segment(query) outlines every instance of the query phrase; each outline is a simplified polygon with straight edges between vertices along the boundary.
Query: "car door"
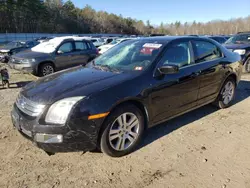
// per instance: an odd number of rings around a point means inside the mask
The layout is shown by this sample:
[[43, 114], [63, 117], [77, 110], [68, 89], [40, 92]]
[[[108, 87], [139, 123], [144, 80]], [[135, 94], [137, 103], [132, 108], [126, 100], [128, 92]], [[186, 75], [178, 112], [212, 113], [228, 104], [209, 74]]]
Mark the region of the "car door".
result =
[[216, 98], [220, 89], [221, 83], [225, 74], [226, 69], [225, 69], [223, 65], [224, 59], [223, 55], [220, 49], [215, 43], [208, 41], [200, 39], [196, 39], [192, 41], [195, 57], [195, 63], [197, 66], [198, 71], [200, 75], [199, 77], [200, 79], [200, 86], [198, 96], [198, 105], [211, 102]]
[[64, 69], [72, 66], [72, 59], [73, 45], [71, 41], [67, 41], [69, 42], [65, 42], [60, 45], [57, 50], [55, 56], [55, 64], [56, 68], [60, 70], [60, 69]]
[[88, 61], [90, 58], [90, 54], [89, 49], [85, 41], [75, 41], [74, 44], [74, 52], [72, 54], [72, 64], [73, 66], [82, 65], [82, 64], [85, 65]]
[[161, 59], [157, 66], [158, 69], [162, 66], [170, 64], [175, 64], [179, 66], [179, 73], [165, 75], [161, 78], [155, 77], [152, 89], [151, 98], [151, 103], [153, 108], [152, 112], [153, 116], [153, 123], [157, 124], [158, 123], [176, 115], [184, 112], [195, 107], [196, 105], [198, 94], [199, 84], [199, 80], [194, 60], [192, 46], [190, 41], [181, 39], [185, 41], [177, 42], [173, 43], [168, 46]]

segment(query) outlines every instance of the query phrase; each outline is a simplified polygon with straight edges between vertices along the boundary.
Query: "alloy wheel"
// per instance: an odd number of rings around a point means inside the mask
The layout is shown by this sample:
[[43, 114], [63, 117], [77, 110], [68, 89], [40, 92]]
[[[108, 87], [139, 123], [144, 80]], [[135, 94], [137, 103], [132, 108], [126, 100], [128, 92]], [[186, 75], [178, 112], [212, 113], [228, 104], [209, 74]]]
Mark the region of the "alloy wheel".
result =
[[230, 81], [228, 81], [225, 85], [223, 89], [221, 95], [222, 93], [222, 100], [225, 105], [229, 104], [232, 100], [234, 96], [234, 92], [235, 88], [234, 84]]
[[117, 151], [123, 151], [127, 149], [137, 140], [139, 133], [139, 120], [135, 114], [126, 112], [120, 115], [113, 123], [110, 128], [109, 135], [109, 142], [112, 148]]
[[54, 70], [52, 66], [50, 65], [45, 65], [47, 66], [43, 67], [43, 76], [44, 76], [54, 73]]

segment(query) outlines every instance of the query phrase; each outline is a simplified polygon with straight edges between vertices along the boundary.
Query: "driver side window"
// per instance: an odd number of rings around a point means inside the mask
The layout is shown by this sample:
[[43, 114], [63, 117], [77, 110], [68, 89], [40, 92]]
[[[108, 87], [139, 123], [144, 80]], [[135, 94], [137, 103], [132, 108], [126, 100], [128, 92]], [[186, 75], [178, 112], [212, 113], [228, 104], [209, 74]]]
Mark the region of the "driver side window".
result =
[[176, 43], [169, 47], [165, 52], [161, 60], [160, 61], [160, 66], [163, 66], [168, 64], [172, 64], [176, 65], [180, 67], [189, 66], [187, 65], [191, 64], [191, 52], [189, 42], [179, 42], [181, 43]]
[[73, 51], [73, 47], [71, 42], [68, 42], [63, 44], [59, 47], [58, 51], [59, 53], [59, 51], [63, 53], [73, 52], [71, 51]]

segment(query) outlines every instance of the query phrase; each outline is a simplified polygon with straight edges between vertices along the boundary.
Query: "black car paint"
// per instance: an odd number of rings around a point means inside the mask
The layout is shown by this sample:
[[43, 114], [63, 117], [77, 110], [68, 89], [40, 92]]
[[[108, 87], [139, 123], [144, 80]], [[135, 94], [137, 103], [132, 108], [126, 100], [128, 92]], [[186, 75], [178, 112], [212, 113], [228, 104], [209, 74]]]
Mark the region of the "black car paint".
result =
[[[231, 53], [221, 46], [209, 39], [200, 39], [193, 37], [155, 37], [147, 39], [153, 42], [156, 41], [164, 43], [165, 47], [149, 68], [141, 72], [115, 72], [105, 71], [94, 68], [91, 64], [86, 67], [79, 67], [63, 71], [41, 79], [26, 86], [21, 93], [23, 95], [29, 99], [40, 103], [47, 104], [47, 108], [40, 117], [32, 118], [22, 113], [15, 105], [13, 110], [20, 115], [20, 123], [25, 129], [30, 130], [34, 133], [50, 133], [62, 134], [66, 137], [62, 144], [45, 144], [37, 143], [38, 147], [50, 152], [81, 151], [86, 151], [93, 150], [98, 144], [99, 135], [105, 118], [94, 120], [88, 120], [88, 116], [108, 112], [112, 112], [118, 105], [126, 103], [132, 103], [138, 106], [144, 113], [148, 128], [208, 103], [213, 102], [216, 98], [225, 80], [230, 76], [236, 79], [237, 84], [239, 82], [242, 67], [239, 55]], [[179, 74], [172, 74], [163, 76], [159, 75], [157, 63], [166, 49], [173, 43], [180, 41], [189, 41], [191, 46], [193, 40], [205, 40], [215, 44], [222, 51], [223, 55], [222, 59], [198, 64], [194, 64], [184, 68], [180, 68]], [[67, 121], [64, 126], [46, 124], [44, 120], [49, 106], [60, 99], [73, 96], [86, 96], [71, 111]], [[193, 57], [195, 52], [192, 52]]]

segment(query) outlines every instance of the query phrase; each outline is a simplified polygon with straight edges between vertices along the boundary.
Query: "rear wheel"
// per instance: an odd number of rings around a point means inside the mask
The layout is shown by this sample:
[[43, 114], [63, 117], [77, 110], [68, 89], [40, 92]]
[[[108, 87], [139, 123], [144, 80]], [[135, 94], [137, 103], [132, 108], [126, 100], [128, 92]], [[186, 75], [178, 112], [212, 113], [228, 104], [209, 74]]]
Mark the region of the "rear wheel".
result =
[[120, 157], [130, 153], [136, 149], [142, 137], [144, 130], [144, 118], [142, 113], [136, 106], [132, 105], [124, 105], [119, 107], [113, 111], [105, 122], [104, 126], [106, 127], [101, 135], [101, 139], [100, 143], [101, 151], [106, 154], [113, 157]]
[[228, 78], [223, 85], [218, 97], [216, 101], [215, 100], [215, 104], [220, 108], [223, 109], [228, 107], [232, 104], [235, 94], [236, 87], [236, 83], [234, 79], [232, 78]]
[[250, 56], [246, 61], [244, 65], [244, 72], [246, 73], [250, 73]]
[[54, 73], [55, 69], [54, 71], [54, 66], [50, 63], [44, 63], [46, 64], [42, 64], [39, 68], [39, 76], [44, 76]]

